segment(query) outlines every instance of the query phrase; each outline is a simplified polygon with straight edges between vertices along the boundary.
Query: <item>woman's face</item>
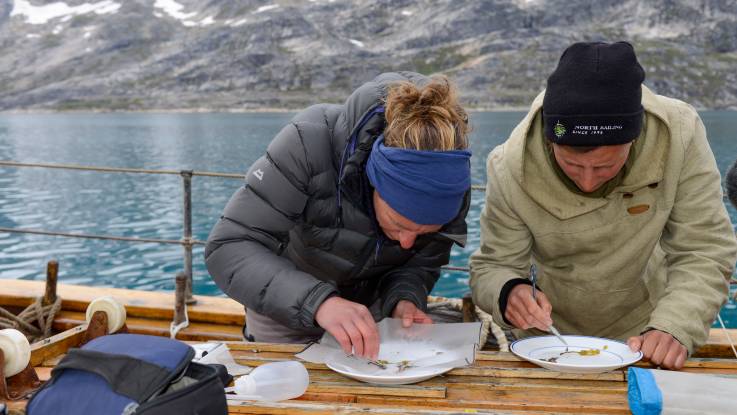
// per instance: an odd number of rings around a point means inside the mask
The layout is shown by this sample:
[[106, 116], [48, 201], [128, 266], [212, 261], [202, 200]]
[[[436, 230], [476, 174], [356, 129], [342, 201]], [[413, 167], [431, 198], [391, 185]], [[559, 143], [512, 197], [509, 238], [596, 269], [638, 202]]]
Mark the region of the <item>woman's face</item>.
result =
[[553, 150], [556, 161], [565, 174], [574, 182], [581, 191], [588, 193], [593, 192], [617, 175], [627, 160], [632, 143], [620, 144], [622, 145], [601, 146], [586, 152], [577, 151], [569, 146], [553, 144]]
[[436, 232], [442, 228], [442, 225], [421, 225], [414, 222], [400, 214], [393, 209], [382, 199], [377, 191], [374, 191], [373, 198], [375, 214], [380, 227], [387, 237], [398, 242], [403, 249], [410, 249], [419, 235]]

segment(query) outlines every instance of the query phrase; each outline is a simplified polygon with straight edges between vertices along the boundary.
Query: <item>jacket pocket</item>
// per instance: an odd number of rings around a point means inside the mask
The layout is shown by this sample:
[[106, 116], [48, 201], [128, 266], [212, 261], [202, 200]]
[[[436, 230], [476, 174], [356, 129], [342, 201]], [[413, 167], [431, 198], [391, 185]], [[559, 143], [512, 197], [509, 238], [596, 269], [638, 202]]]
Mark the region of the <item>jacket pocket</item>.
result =
[[553, 317], [560, 329], [575, 333], [595, 335], [617, 336], [651, 312], [653, 308], [649, 300], [649, 291], [643, 280], [637, 279], [635, 284], [625, 288], [606, 290], [596, 290], [585, 284], [577, 284], [557, 283], [551, 286], [542, 287], [553, 306]]

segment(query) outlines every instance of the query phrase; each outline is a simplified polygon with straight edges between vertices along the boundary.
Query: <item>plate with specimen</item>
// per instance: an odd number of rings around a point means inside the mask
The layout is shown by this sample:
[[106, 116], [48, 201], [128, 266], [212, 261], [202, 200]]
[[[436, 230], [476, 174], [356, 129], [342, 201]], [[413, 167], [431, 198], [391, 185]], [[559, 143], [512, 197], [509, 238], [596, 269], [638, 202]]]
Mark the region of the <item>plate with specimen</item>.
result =
[[465, 364], [464, 355], [444, 348], [440, 345], [422, 341], [418, 342], [406, 341], [399, 339], [395, 341], [381, 342], [378, 358], [371, 360], [343, 353], [335, 353], [324, 363], [331, 369], [339, 373], [354, 379], [372, 384], [389, 385], [407, 384], [416, 383], [444, 373], [459, 365], [459, 360]]
[[642, 353], [632, 351], [627, 344], [619, 341], [604, 338], [573, 335], [562, 335], [569, 346], [564, 345], [554, 336], [544, 336], [525, 338], [511, 343], [510, 350], [516, 355], [539, 366], [555, 371], [573, 373], [599, 373], [613, 370], [633, 364], [642, 358]]

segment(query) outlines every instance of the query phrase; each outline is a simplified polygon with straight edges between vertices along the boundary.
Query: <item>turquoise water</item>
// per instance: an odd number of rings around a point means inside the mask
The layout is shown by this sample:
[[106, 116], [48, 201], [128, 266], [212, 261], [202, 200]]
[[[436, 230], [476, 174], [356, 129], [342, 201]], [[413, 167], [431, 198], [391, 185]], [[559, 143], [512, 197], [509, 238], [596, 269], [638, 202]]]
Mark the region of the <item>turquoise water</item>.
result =
[[[235, 173], [243, 173], [264, 151], [269, 141], [293, 115], [288, 113], [228, 114], [76, 114], [0, 114], [0, 160], [157, 169], [186, 169]], [[30, 168], [0, 168], [0, 227], [9, 227], [169, 239], [180, 239], [182, 230], [181, 179], [177, 176], [100, 173]], [[60, 262], [60, 280], [68, 283], [153, 290], [173, 290], [173, 276], [182, 269], [182, 248], [175, 245], [105, 241], [0, 233], [0, 279], [43, 279], [46, 260], [57, 258]], [[485, 183], [484, 159], [491, 149], [502, 142], [524, 114], [518, 112], [472, 113], [473, 134], [471, 139], [473, 183]], [[204, 240], [231, 194], [241, 185], [241, 180], [195, 177], [193, 181], [193, 232], [195, 238]], [[733, 112], [703, 112], [703, 117], [720, 169], [724, 172], [737, 155], [737, 115]], [[479, 241], [478, 215], [483, 204], [483, 192], [474, 192], [469, 218], [469, 243], [466, 248], [454, 248], [451, 257], [451, 265], [466, 266], [468, 256], [477, 248]], [[196, 247], [194, 254], [194, 291], [199, 294], [217, 295], [221, 294], [208, 275], [203, 260], [203, 247]], [[436, 286], [433, 294], [456, 297], [467, 291], [468, 275], [461, 272], [445, 272]], [[721, 313], [728, 324], [737, 328], [737, 306], [732, 301]], [[728, 206], [734, 224], [737, 212]]]

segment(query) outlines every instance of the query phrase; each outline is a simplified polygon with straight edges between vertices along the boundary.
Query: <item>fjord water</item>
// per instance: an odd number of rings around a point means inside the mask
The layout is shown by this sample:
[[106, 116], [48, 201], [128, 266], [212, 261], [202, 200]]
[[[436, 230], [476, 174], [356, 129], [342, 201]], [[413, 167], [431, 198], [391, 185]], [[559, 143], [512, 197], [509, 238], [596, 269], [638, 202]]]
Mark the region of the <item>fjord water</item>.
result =
[[[245, 173], [251, 163], [263, 154], [270, 140], [291, 119], [292, 113], [59, 113], [53, 114], [0, 114], [0, 159], [31, 163], [74, 164], [96, 166]], [[178, 240], [182, 235], [182, 181], [179, 176], [88, 172], [35, 168], [0, 167], [0, 227]], [[0, 233], [0, 279], [43, 279], [46, 261], [53, 258], [60, 260], [60, 280], [66, 283], [154, 290], [173, 290], [175, 274], [183, 269], [182, 248], [177, 245], [121, 242], [46, 236]], [[485, 158], [492, 148], [503, 142], [524, 114], [519, 112], [481, 112], [471, 114], [473, 129], [471, 140], [473, 184], [485, 184]], [[237, 179], [194, 177], [192, 183], [194, 238], [204, 240], [233, 192], [244, 183]], [[737, 156], [737, 113], [726, 111], [701, 112], [720, 169], [723, 174]], [[466, 266], [468, 257], [479, 245], [478, 217], [483, 204], [484, 192], [474, 192], [469, 217], [469, 242], [465, 248], [455, 247], [451, 256], [451, 265]], [[461, 272], [444, 272], [433, 294], [458, 298], [468, 290], [468, 274]], [[210, 278], [204, 265], [202, 245], [194, 248], [194, 291], [199, 294], [222, 295]], [[722, 316], [737, 328], [737, 307], [733, 302], [725, 306]], [[737, 223], [737, 211], [728, 206], [733, 223]]]

